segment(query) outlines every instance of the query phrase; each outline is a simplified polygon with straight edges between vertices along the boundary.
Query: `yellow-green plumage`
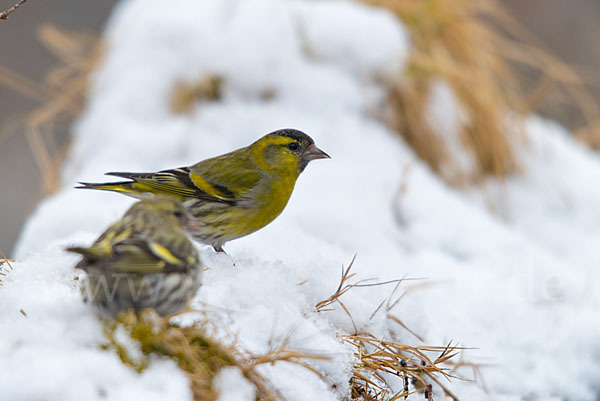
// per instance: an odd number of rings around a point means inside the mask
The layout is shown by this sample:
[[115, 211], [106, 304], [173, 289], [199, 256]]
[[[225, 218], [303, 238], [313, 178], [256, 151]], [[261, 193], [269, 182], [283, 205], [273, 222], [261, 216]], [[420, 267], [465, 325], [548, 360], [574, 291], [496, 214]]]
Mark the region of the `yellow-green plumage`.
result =
[[70, 247], [68, 251], [80, 254], [83, 258], [76, 267], [88, 273], [82, 284], [83, 297], [99, 308], [103, 315], [114, 317], [120, 312], [131, 308], [137, 312], [148, 307], [156, 309], [159, 314], [166, 315], [181, 311], [200, 286], [201, 267], [198, 252], [188, 237], [184, 227], [188, 225], [192, 218], [180, 202], [172, 198], [160, 196], [153, 199], [140, 201], [133, 205], [120, 220], [112, 225], [89, 247]]
[[128, 179], [132, 181], [95, 184], [83, 183], [82, 188], [88, 188], [114, 191], [138, 198], [144, 198], [150, 195], [167, 195], [181, 200], [192, 215], [197, 219], [197, 223], [190, 231], [193, 237], [199, 242], [212, 245], [216, 250], [222, 250], [222, 245], [226, 242], [253, 233], [273, 221], [284, 209], [290, 197], [298, 177], [311, 160], [330, 157], [315, 146], [313, 140], [307, 135], [298, 130], [284, 129], [266, 135], [249, 146], [223, 155], [202, 161], [192, 166], [153, 173], [107, 173]]

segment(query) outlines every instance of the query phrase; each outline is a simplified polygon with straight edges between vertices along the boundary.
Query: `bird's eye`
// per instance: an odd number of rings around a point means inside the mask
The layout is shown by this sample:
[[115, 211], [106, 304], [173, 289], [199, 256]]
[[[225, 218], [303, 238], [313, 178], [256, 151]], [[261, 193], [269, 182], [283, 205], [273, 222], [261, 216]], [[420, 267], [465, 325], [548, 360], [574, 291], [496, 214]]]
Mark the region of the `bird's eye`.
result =
[[288, 148], [293, 151], [297, 150], [299, 146], [297, 142], [293, 142], [288, 145]]
[[183, 212], [179, 210], [177, 210], [173, 212], [174, 216], [178, 219], [182, 219], [184, 216]]

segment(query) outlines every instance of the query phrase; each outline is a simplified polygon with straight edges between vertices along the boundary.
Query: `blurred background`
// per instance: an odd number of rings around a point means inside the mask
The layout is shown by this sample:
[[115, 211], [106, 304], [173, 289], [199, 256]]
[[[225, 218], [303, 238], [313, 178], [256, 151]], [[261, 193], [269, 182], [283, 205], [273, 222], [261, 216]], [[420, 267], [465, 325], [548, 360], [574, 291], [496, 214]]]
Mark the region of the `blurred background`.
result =
[[[49, 45], [44, 42], [42, 35], [54, 26], [72, 32], [99, 35], [116, 0], [90, 1], [60, 0], [56, 1], [32, 1], [25, 3], [6, 20], [0, 20], [0, 100], [0, 206], [0, 248], [5, 254], [9, 254], [25, 220], [45, 193], [52, 189], [43, 187], [43, 174], [38, 163], [40, 155], [36, 154], [34, 140], [28, 139], [25, 129], [27, 117], [51, 98], [51, 88], [45, 88], [47, 73], [62, 62]], [[64, 118], [54, 122], [55, 126], [44, 137], [44, 145], [50, 157], [58, 157], [59, 150], [68, 140], [70, 118]], [[0, 0], [0, 10], [9, 9], [15, 2], [11, 0]]]
[[[0, 219], [0, 250], [9, 255], [25, 220], [43, 196], [51, 193], [58, 186], [57, 175], [61, 161], [68, 149], [69, 127], [85, 104], [85, 88], [88, 76], [98, 62], [101, 52], [98, 39], [112, 8], [118, 2], [111, 0], [82, 2], [77, 0], [37, 1], [30, 0], [4, 20], [0, 20]], [[533, 67], [524, 59], [515, 66], [528, 109], [555, 119], [592, 146], [600, 147], [594, 132], [597, 115], [596, 104], [600, 103], [600, 51], [596, 41], [600, 36], [600, 2], [596, 0], [502, 0], [500, 4], [522, 27], [508, 26], [503, 19], [488, 21], [486, 15], [481, 16], [483, 23], [491, 23], [517, 41], [524, 40], [544, 52]], [[442, 175], [434, 159], [440, 157], [419, 153], [419, 139], [412, 135], [411, 116], [397, 123], [397, 128], [420, 156]], [[425, 20], [409, 26], [413, 40], [425, 43], [428, 38], [423, 27]], [[511, 169], [496, 166], [482, 168], [484, 173], [501, 176]], [[462, 7], [472, 1], [447, 0], [446, 7]], [[0, 11], [11, 7], [15, 0], [0, 0]], [[539, 63], [546, 53], [556, 57], [544, 66]], [[454, 173], [444, 177], [455, 185], [460, 181]], [[403, 93], [395, 100], [401, 108], [408, 94]], [[403, 0], [371, 3], [403, 4]], [[563, 60], [571, 69], [563, 69], [564, 65], [554, 60]], [[519, 58], [520, 53], [515, 50], [510, 58]], [[454, 46], [441, 40], [441, 46]], [[405, 9], [396, 12], [401, 17]]]

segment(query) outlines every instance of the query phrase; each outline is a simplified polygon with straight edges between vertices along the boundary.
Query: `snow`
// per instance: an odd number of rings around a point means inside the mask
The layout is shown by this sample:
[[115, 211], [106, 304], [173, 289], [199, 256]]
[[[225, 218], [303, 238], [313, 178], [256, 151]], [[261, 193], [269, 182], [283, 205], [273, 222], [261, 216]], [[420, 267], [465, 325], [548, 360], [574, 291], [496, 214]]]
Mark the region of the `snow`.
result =
[[[43, 201], [27, 222], [15, 251], [17, 259], [0, 290], [0, 389], [9, 400], [192, 399], [185, 376], [169, 361], [157, 360], [141, 375], [123, 366], [114, 353], [99, 350], [104, 338], [93, 311], [81, 302], [73, 267], [78, 258], [63, 251], [66, 245], [90, 243], [107, 225], [119, 218], [134, 200], [114, 194], [71, 189], [77, 181], [102, 181], [106, 171], [152, 171], [186, 165], [248, 144], [275, 128], [292, 127], [306, 131], [333, 159], [312, 162], [300, 178], [286, 210], [276, 221], [257, 233], [226, 245], [227, 255], [216, 254], [208, 247], [200, 246], [201, 257], [208, 269], [194, 304], [218, 324], [217, 334], [225, 341], [238, 341], [251, 352], [264, 352], [290, 334], [290, 347], [331, 356], [331, 360], [309, 362], [326, 377], [326, 381], [304, 368], [283, 363], [266, 366], [261, 370], [288, 400], [338, 400], [347, 393], [354, 351], [339, 338], [358, 329], [414, 345], [420, 342], [380, 312], [372, 316], [379, 303], [392, 295], [393, 286], [355, 288], [342, 297], [353, 318], [340, 309], [317, 313], [313, 307], [334, 292], [342, 269], [358, 254], [353, 270], [357, 279], [422, 278], [404, 282], [396, 296], [407, 293], [391, 312], [432, 345], [445, 345], [451, 340], [475, 349], [464, 351], [463, 361], [484, 364], [477, 382], [454, 380], [447, 386], [463, 400], [596, 400], [600, 391], [600, 349], [598, 244], [600, 233], [600, 157], [572, 140], [561, 127], [533, 116], [527, 122], [528, 145], [518, 148], [522, 174], [501, 183], [490, 181], [482, 188], [460, 191], [443, 184], [398, 137], [368, 113], [382, 103], [381, 76], [398, 74], [410, 46], [405, 29], [386, 12], [351, 2], [248, 0], [183, 0], [167, 6], [158, 1], [130, 0], [119, 4], [106, 30], [107, 53], [94, 78], [89, 105], [73, 130], [73, 147], [62, 173], [63, 190]], [[176, 115], [169, 112], [169, 93], [178, 82], [192, 82], [212, 73], [221, 76], [226, 84], [221, 102], [198, 102], [190, 114]], [[233, 368], [219, 374], [220, 400], [253, 399], [253, 387]], [[460, 117], [452, 96], [439, 85], [431, 106], [432, 122], [454, 124]], [[272, 100], [260, 98], [266, 90], [275, 94]], [[469, 367], [457, 373], [473, 379]], [[444, 399], [438, 389], [434, 399]]]
[[252, 401], [256, 399], [255, 390], [252, 384], [245, 379], [242, 373], [238, 368], [232, 367], [226, 367], [220, 371], [215, 381], [215, 388], [219, 394], [218, 401]]
[[[100, 350], [100, 345], [107, 342], [103, 337], [100, 323], [89, 307], [83, 304], [74, 279], [78, 274], [72, 267], [77, 258], [63, 252], [64, 242], [50, 244], [45, 252], [33, 254], [22, 262], [15, 262], [6, 283], [0, 292], [0, 302], [2, 309], [0, 324], [4, 338], [0, 345], [1, 363], [0, 385], [3, 389], [1, 399], [14, 401], [39, 399], [52, 400], [101, 400], [105, 399], [118, 400], [145, 399], [149, 400], [180, 399], [191, 399], [191, 394], [185, 376], [178, 371], [174, 362], [162, 361], [155, 363], [141, 375], [123, 365], [116, 354]], [[70, 240], [92, 240], [91, 236], [81, 235]]]

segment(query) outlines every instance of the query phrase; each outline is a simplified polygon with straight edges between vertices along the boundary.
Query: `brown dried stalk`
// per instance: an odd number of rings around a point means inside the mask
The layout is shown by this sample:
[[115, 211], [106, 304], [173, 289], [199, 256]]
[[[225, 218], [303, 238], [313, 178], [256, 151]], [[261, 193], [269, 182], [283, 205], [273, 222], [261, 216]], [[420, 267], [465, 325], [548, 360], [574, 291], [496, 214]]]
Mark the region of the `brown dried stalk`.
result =
[[[488, 176], [502, 178], [519, 171], [519, 165], [513, 149], [525, 142], [520, 134], [523, 130], [522, 117], [534, 112], [540, 107], [550, 91], [556, 89], [566, 96], [571, 104], [580, 111], [586, 122], [586, 128], [576, 135], [591, 145], [600, 147], [600, 108], [586, 88], [586, 82], [574, 70], [551, 53], [494, 0], [362, 0], [366, 3], [387, 9], [396, 15], [411, 33], [412, 49], [405, 72], [384, 83], [388, 90], [388, 123], [437, 174], [453, 185], [461, 186], [480, 182]], [[458, 141], [469, 161], [467, 166], [447, 139], [447, 132], [439, 132], [430, 123], [428, 109], [432, 84], [441, 80], [452, 89], [463, 116], [458, 123]], [[524, 67], [539, 75], [539, 80], [531, 89], [522, 84], [515, 71], [515, 66]], [[507, 118], [508, 113], [513, 114], [510, 122]]]
[[300, 366], [314, 373], [322, 379], [326, 380], [322, 373], [307, 363], [308, 360], [329, 360], [330, 357], [320, 354], [295, 350], [291, 348], [290, 343], [294, 330], [292, 327], [282, 339], [278, 341], [274, 341], [271, 347], [266, 353], [258, 355], [249, 355], [243, 357], [244, 364], [248, 369], [253, 369], [257, 366], [267, 364], [273, 364], [277, 362], [285, 362]]
[[360, 280], [355, 283], [348, 283], [348, 281], [356, 275], [354, 273], [350, 274], [351, 269], [356, 259], [356, 255], [355, 254], [347, 269], [342, 266], [341, 278], [338, 287], [332, 295], [316, 304], [315, 308], [317, 312], [324, 312], [334, 310], [331, 308], [326, 308], [334, 303], [338, 303], [344, 311], [349, 317], [353, 325], [354, 333], [358, 333], [358, 328], [357, 328], [350, 312], [343, 302], [339, 298], [353, 288], [377, 286], [394, 283], [398, 286], [403, 281], [407, 279], [405, 278], [383, 282], [369, 283], [375, 279], [366, 279]]
[[395, 299], [394, 298], [395, 294], [399, 288], [401, 282], [408, 279], [404, 276], [396, 285], [390, 294], [388, 298], [381, 302], [371, 315], [369, 319], [373, 319], [376, 314], [385, 306], [386, 318], [393, 321], [411, 334], [419, 340], [419, 341], [424, 342], [424, 338], [415, 332], [411, 329], [399, 318], [395, 315], [391, 314], [392, 309], [401, 301], [406, 294], [406, 292], [404, 292], [399, 296]]
[[[0, 83], [23, 95], [43, 104], [29, 113], [22, 121], [28, 143], [41, 174], [45, 192], [50, 193], [58, 188], [58, 170], [67, 151], [67, 145], [55, 151], [47, 144], [52, 141], [56, 122], [71, 121], [83, 108], [89, 75], [98, 63], [102, 50], [100, 40], [92, 36], [65, 31], [51, 25], [43, 25], [39, 31], [40, 41], [60, 60], [60, 64], [48, 71], [42, 83], [36, 83], [0, 65]], [[5, 128], [0, 134], [0, 144], [20, 130]]]
[[[7, 264], [11, 272], [13, 269], [12, 264], [10, 263], [15, 261], [12, 259], [8, 259], [2, 250], [0, 248], [0, 254], [3, 258], [0, 258], [0, 267], [4, 264], [5, 263]], [[6, 273], [1, 271], [2, 269], [0, 268], [0, 272], [0, 276], [4, 277], [8, 276], [7, 275]], [[0, 277], [0, 286], [4, 285], [3, 284], [3, 279]]]
[[[397, 342], [380, 339], [369, 333], [359, 333], [354, 324], [354, 334], [342, 336], [344, 341], [356, 347], [356, 358], [350, 383], [351, 392], [349, 400], [377, 401], [394, 401], [417, 392], [427, 392], [427, 399], [432, 400], [431, 385], [425, 381], [426, 377], [436, 384], [449, 396], [458, 399], [436, 376], [440, 376], [447, 379], [459, 377], [453, 374], [449, 367], [442, 367], [441, 364], [450, 364], [451, 359], [457, 356], [459, 348], [450, 344], [444, 347], [418, 346], [411, 346]], [[334, 303], [338, 303], [354, 323], [350, 312], [339, 298], [354, 287], [378, 285], [394, 282], [396, 285], [388, 298], [381, 302], [370, 317], [373, 318], [380, 310], [384, 310], [387, 318], [398, 324], [422, 341], [422, 337], [411, 330], [397, 317], [389, 313], [401, 300], [405, 293], [397, 297], [395, 295], [400, 285], [406, 278], [381, 283], [365, 284], [366, 279], [353, 284], [348, 281], [356, 275], [350, 272], [356, 258], [355, 256], [347, 269], [342, 268], [342, 273], [339, 285], [336, 290], [331, 296], [317, 304], [315, 308], [319, 313], [331, 310], [326, 308]], [[403, 389], [394, 393], [386, 378], [387, 374], [402, 378], [405, 384]], [[427, 355], [434, 352], [440, 354], [435, 359]], [[410, 390], [408, 383], [412, 383], [414, 390]]]
[[[354, 356], [358, 359], [355, 364], [351, 381], [352, 393], [352, 399], [362, 399], [368, 401], [391, 401], [407, 397], [415, 391], [421, 392], [431, 386], [423, 379], [426, 377], [434, 382], [451, 398], [459, 400], [439, 379], [438, 375], [447, 379], [455, 378], [462, 379], [450, 373], [449, 368], [444, 368], [438, 365], [446, 363], [458, 354], [457, 350], [462, 349], [450, 344], [445, 347], [420, 346], [416, 347], [392, 341], [386, 341], [369, 334], [345, 336], [343, 340], [357, 348]], [[386, 378], [386, 374], [401, 378], [405, 384], [401, 391], [394, 393]], [[426, 355], [433, 352], [440, 353], [439, 357], [431, 358]], [[413, 385], [414, 391], [409, 390], [409, 378]]]
[[339, 302], [339, 299], [342, 295], [355, 286], [356, 285], [350, 284], [346, 284], [348, 280], [355, 276], [355, 273], [350, 274], [350, 271], [353, 265], [356, 258], [356, 254], [346, 270], [342, 265], [342, 272], [340, 282], [338, 287], [332, 295], [326, 299], [316, 304], [315, 308], [317, 312], [327, 311], [333, 309], [324, 309], [329, 306], [335, 302]]
[[[300, 366], [324, 378], [318, 370], [308, 364], [307, 360], [324, 360], [329, 358], [318, 354], [293, 350], [289, 346], [291, 332], [278, 344], [264, 354], [255, 355], [248, 352], [236, 344], [224, 344], [209, 336], [206, 326], [201, 323], [191, 326], [181, 327], [166, 318], [161, 318], [152, 310], [146, 310], [137, 316], [132, 312], [121, 314], [116, 322], [109, 321], [105, 322], [105, 335], [109, 342], [105, 348], [113, 348], [125, 364], [139, 371], [146, 369], [151, 362], [151, 355], [157, 355], [173, 359], [188, 376], [195, 401], [214, 401], [219, 396], [213, 386], [213, 381], [222, 368], [230, 366], [239, 368], [242, 373], [257, 389], [257, 401], [281, 400], [285, 399], [265, 377], [261, 375], [257, 368], [262, 365], [284, 362]], [[116, 339], [115, 331], [119, 326], [127, 331], [131, 338], [139, 343], [143, 355], [136, 359], [129, 355], [127, 348]]]

